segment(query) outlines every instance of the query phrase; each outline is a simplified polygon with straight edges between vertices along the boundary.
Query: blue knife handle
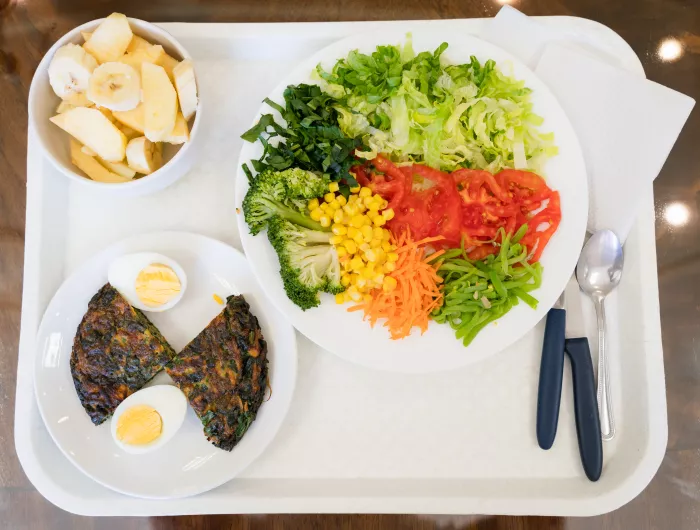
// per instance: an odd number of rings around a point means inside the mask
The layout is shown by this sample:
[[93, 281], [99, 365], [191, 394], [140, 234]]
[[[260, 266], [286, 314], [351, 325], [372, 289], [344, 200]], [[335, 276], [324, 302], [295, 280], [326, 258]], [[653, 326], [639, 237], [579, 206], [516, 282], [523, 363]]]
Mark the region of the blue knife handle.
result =
[[539, 379], [536, 426], [538, 443], [541, 448], [546, 450], [552, 447], [556, 434], [559, 414], [562, 385], [564, 359], [566, 310], [551, 308], [547, 315], [544, 337]]
[[600, 478], [603, 461], [603, 451], [594, 375], [588, 340], [586, 337], [569, 339], [565, 340], [565, 350], [571, 360], [573, 385], [575, 414], [578, 442], [582, 464], [587, 477], [594, 482]]

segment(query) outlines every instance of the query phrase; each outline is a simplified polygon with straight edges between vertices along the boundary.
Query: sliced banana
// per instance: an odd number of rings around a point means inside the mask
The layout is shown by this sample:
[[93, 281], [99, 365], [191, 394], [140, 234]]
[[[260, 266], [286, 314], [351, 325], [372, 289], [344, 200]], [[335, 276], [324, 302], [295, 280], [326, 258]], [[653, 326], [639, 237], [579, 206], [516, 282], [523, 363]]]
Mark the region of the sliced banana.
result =
[[186, 143], [189, 139], [189, 132], [188, 125], [181, 112], [178, 112], [174, 128], [170, 135], [166, 138], [165, 142], [172, 144], [181, 144]]
[[144, 134], [152, 142], [164, 141], [171, 133], [175, 125], [178, 107], [177, 94], [164, 69], [159, 66], [143, 62], [142, 69], [142, 91], [144, 111]]
[[101, 63], [117, 61], [125, 52], [132, 39], [133, 34], [126, 16], [119, 13], [112, 13], [97, 27], [88, 40], [84, 43], [83, 47]]
[[81, 35], [83, 38], [86, 43], [90, 38], [92, 36], [92, 32], [81, 31]]
[[72, 163], [85, 173], [90, 179], [101, 182], [114, 183], [122, 183], [131, 180], [110, 171], [100, 164], [97, 159], [84, 153], [81, 144], [71, 137], [70, 142], [70, 150]]
[[165, 54], [163, 47], [159, 45], [150, 46], [147, 48], [141, 48], [126, 54], [120, 58], [120, 62], [122, 62], [129, 65], [139, 72], [141, 71], [141, 67], [143, 63], [158, 64], [159, 61]]
[[123, 133], [101, 112], [93, 108], [77, 107], [63, 113], [49, 118], [52, 122], [67, 132], [82, 144], [88, 146], [103, 159], [114, 162], [118, 162], [124, 160], [127, 140]]
[[186, 59], [181, 62], [173, 69], [174, 81], [177, 91], [182, 114], [187, 122], [196, 111], [198, 100], [197, 87], [193, 65], [191, 59]]
[[93, 157], [97, 155], [97, 153], [87, 146], [82, 146], [81, 149], [81, 151], [85, 154], [89, 156], [93, 156]]
[[125, 111], [132, 110], [140, 104], [141, 84], [140, 77], [137, 71], [129, 65], [117, 62], [107, 62], [97, 67], [93, 72], [89, 81], [87, 95], [89, 99], [97, 105], [115, 111]]
[[66, 44], [57, 50], [52, 59], [48, 69], [49, 81], [55, 93], [62, 99], [68, 99], [84, 93], [87, 89], [91, 75], [98, 65], [97, 60], [80, 46], [73, 44]]
[[162, 145], [150, 141], [144, 136], [130, 140], [128, 144], [126, 150], [127, 163], [130, 168], [140, 173], [146, 174], [150, 174], [158, 169], [162, 166]]

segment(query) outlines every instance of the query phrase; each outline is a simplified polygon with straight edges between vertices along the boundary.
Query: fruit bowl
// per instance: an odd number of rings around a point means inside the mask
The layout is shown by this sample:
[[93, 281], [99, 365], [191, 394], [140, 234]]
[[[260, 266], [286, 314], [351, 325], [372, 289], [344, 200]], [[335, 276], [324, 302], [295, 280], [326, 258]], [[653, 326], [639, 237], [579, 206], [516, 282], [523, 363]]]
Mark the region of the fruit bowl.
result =
[[[28, 108], [30, 130], [33, 129], [46, 158], [62, 173], [75, 182], [97, 192], [107, 193], [111, 195], [134, 196], [147, 194], [163, 189], [176, 181], [190, 170], [196, 157], [199, 130], [201, 119], [202, 105], [200, 93], [195, 114], [189, 121], [189, 141], [178, 145], [167, 143], [159, 143], [162, 147], [162, 166], [149, 174], [128, 180], [116, 182], [104, 182], [91, 179], [74, 164], [76, 152], [70, 152], [77, 142], [64, 130], [49, 120], [57, 114], [57, 108], [63, 102], [54, 91], [49, 81], [49, 66], [58, 49], [68, 44], [82, 45], [85, 41], [84, 34], [93, 32], [106, 19], [99, 19], [84, 24], [67, 33], [54, 44], [41, 61], [34, 75], [30, 89]], [[128, 18], [128, 22], [134, 36], [139, 36], [154, 45], [161, 45], [166, 54], [178, 61], [182, 61], [191, 57], [185, 48], [168, 33], [155, 25], [138, 19]], [[94, 136], [90, 130], [86, 136]], [[82, 158], [91, 158], [81, 154]]]

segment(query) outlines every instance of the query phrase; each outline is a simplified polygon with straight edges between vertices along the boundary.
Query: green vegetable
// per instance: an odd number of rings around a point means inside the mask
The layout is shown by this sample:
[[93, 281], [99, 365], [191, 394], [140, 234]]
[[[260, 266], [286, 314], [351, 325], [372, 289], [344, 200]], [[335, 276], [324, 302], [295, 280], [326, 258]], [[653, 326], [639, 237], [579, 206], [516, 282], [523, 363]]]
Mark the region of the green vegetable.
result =
[[533, 113], [529, 88], [499, 71], [492, 59], [482, 65], [474, 56], [468, 64], [448, 66], [441, 58], [448, 45], [444, 43], [432, 53], [424, 52], [414, 55], [409, 38], [405, 46], [379, 46], [370, 56], [353, 50], [328, 72], [318, 65], [315, 73], [325, 82], [324, 91], [335, 100], [341, 130], [349, 137], [360, 137], [365, 148], [357, 155], [371, 160], [379, 153], [390, 154], [395, 161], [420, 162], [449, 172], [460, 167], [480, 168], [495, 172], [505, 167], [538, 170], [544, 160], [557, 152], [552, 135], [538, 132], [543, 119]]
[[328, 230], [304, 214], [309, 199], [319, 197], [327, 191], [329, 180], [327, 176], [296, 168], [281, 171], [266, 170], [261, 173], [250, 183], [250, 187], [243, 201], [243, 212], [251, 233], [255, 235], [266, 227], [269, 219], [276, 215], [312, 230]]
[[[254, 142], [259, 139], [263, 143], [264, 153], [260, 159], [251, 161], [255, 170], [259, 172], [270, 169], [279, 170], [296, 167], [321, 173], [335, 181], [343, 179], [351, 185], [355, 185], [356, 181], [348, 171], [353, 162], [352, 154], [356, 148], [361, 147], [361, 140], [345, 136], [339, 126], [339, 112], [334, 108], [335, 100], [331, 95], [323, 93], [319, 86], [302, 84], [287, 87], [284, 92], [285, 107], [283, 107], [268, 99], [264, 101], [280, 113], [286, 125], [279, 125], [271, 114], [263, 115], [255, 126], [241, 136], [245, 141]], [[244, 169], [250, 178], [251, 170], [244, 164]], [[275, 145], [270, 141], [278, 136], [280, 141]]]
[[504, 315], [521, 300], [533, 308], [537, 307], [538, 301], [528, 293], [541, 285], [542, 266], [538, 263], [531, 265], [527, 262], [528, 250], [518, 242], [527, 229], [525, 224], [512, 238], [501, 229], [502, 242], [499, 253], [492, 255], [481, 261], [468, 260], [463, 248], [450, 250], [442, 256], [443, 262], [437, 272], [444, 280], [442, 289], [444, 296], [443, 305], [432, 314], [432, 318], [438, 323], [449, 323], [456, 333], [457, 339], [462, 339], [465, 346], [469, 345], [481, 329]]
[[340, 283], [341, 268], [336, 250], [330, 243], [331, 233], [308, 229], [298, 226], [279, 217], [272, 217], [268, 222], [268, 237], [279, 258], [280, 264], [280, 272], [287, 295], [291, 301], [304, 310], [318, 306], [320, 302], [318, 293], [323, 291], [333, 294], [343, 292], [345, 288]]

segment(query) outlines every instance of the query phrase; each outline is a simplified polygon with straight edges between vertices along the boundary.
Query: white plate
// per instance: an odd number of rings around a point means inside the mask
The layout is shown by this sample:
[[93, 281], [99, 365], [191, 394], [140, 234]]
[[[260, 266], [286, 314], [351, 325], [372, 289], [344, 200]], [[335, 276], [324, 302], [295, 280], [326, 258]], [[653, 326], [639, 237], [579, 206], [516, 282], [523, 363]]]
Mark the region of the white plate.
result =
[[[412, 34], [415, 52], [432, 51], [443, 42], [449, 42], [449, 47], [442, 57], [452, 64], [468, 63], [470, 55], [474, 55], [482, 62], [493, 58], [500, 68], [523, 80], [533, 90], [532, 99], [535, 112], [544, 118], [543, 130], [554, 132], [560, 154], [547, 162], [544, 171], [549, 185], [561, 193], [562, 221], [541, 258], [544, 272], [542, 287], [532, 294], [541, 302], [535, 311], [522, 302], [500, 320], [481, 331], [467, 349], [463, 346], [449, 326], [432, 323], [423, 337], [416, 331], [403, 340], [392, 341], [383, 327], [370, 328], [359, 312], [347, 313], [347, 305], [337, 306], [331, 295], [322, 295], [322, 306], [303, 312], [287, 298], [279, 274], [278, 260], [265, 235], [251, 236], [242, 215], [238, 217], [242, 244], [255, 273], [268, 296], [299, 331], [324, 348], [350, 361], [374, 368], [400, 372], [431, 372], [459, 367], [482, 359], [511, 345], [537, 324], [563, 290], [574, 269], [582, 244], [587, 218], [587, 181], [583, 156], [573, 128], [555, 98], [534, 73], [507, 52], [467, 34], [441, 31], [437, 29], [420, 29]], [[286, 85], [315, 82], [310, 75], [313, 68], [320, 62], [327, 70], [354, 48], [368, 54], [380, 44], [404, 42], [405, 34], [396, 32], [376, 32], [351, 37], [331, 45], [301, 64], [267, 97], [276, 102], [283, 102], [283, 91]], [[237, 176], [236, 203], [239, 208], [249, 185], [240, 165], [262, 155], [262, 146], [257, 142], [245, 144], [241, 152]], [[263, 104], [255, 121], [263, 114], [273, 112], [269, 106]]]
[[[148, 498], [174, 498], [198, 494], [218, 486], [231, 479], [253, 461], [275, 436], [289, 407], [296, 379], [297, 355], [295, 333], [291, 326], [263, 295], [244, 256], [236, 250], [218, 241], [194, 234], [179, 232], [163, 232], [137, 236], [113, 245], [78, 268], [61, 286], [47, 308], [38, 335], [35, 368], [35, 387], [38, 404], [45, 423], [56, 444], [77, 467], [98, 482], [121, 493]], [[69, 364], [74, 335], [92, 297], [107, 280], [108, 266], [113, 259], [123, 254], [143, 251], [159, 252], [176, 260], [184, 269], [188, 277], [188, 289], [177, 307], [162, 313], [146, 313], [177, 352], [204, 328], [224, 307], [213, 300], [214, 293], [224, 298], [231, 294], [243, 294], [258, 319], [268, 345], [269, 375], [273, 396], [261, 406], [256, 419], [240, 443], [230, 452], [216, 448], [205, 439], [200, 421], [189, 406], [181, 431], [161, 449], [144, 455], [131, 455], [118, 448], [110, 435], [110, 420], [97, 427], [93, 425], [79, 402], [71, 376]], [[162, 371], [149, 385], [170, 382], [170, 377]]]

